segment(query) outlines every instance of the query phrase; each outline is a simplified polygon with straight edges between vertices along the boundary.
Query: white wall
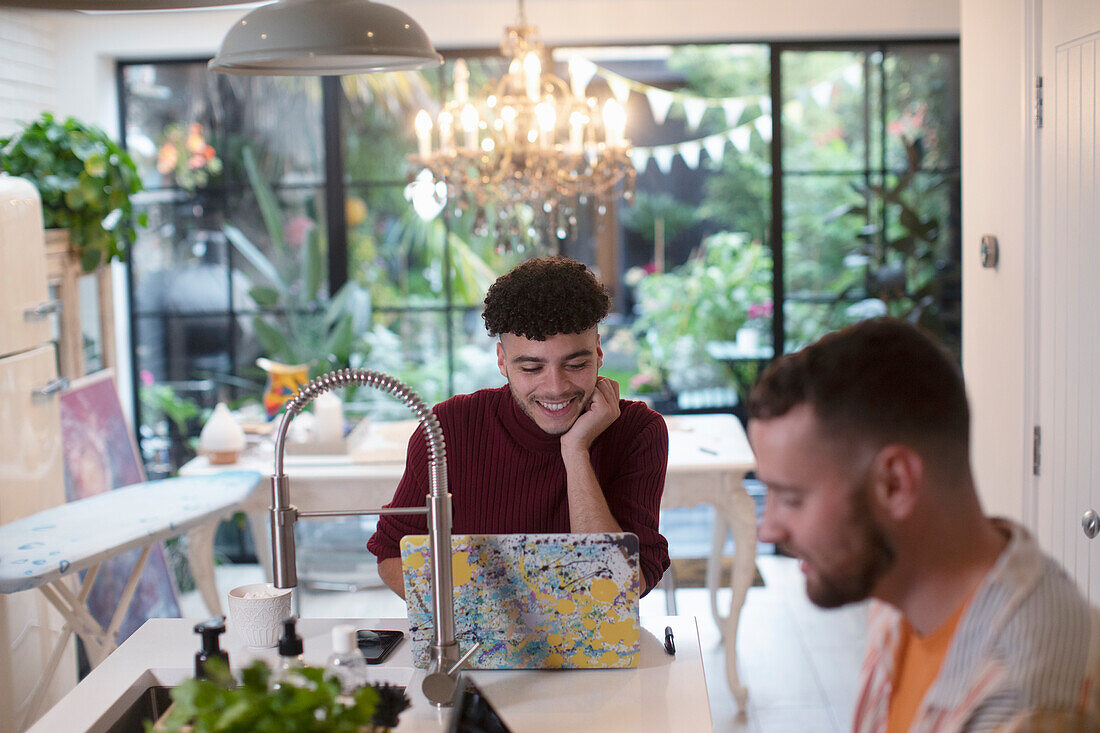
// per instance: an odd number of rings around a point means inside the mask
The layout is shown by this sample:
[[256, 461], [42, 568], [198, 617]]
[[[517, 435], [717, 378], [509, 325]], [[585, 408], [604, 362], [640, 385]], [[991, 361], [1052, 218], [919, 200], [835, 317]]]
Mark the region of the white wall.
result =
[[43, 111], [54, 111], [57, 107], [57, 68], [54, 52], [56, 45], [56, 17], [24, 10], [0, 9], [0, 137], [10, 135], [24, 123], [33, 120]]
[[[979, 490], [987, 511], [1024, 519], [1025, 478], [1029, 467], [1030, 443], [1025, 337], [1028, 312], [1026, 290], [1029, 261], [1029, 201], [1026, 183], [1029, 161], [1029, 143], [1033, 136], [1027, 24], [1028, 0], [967, 0], [961, 4], [961, 76], [963, 253], [963, 365], [972, 405], [973, 458]], [[979, 242], [984, 233], [998, 236], [1001, 259], [996, 269], [983, 269], [979, 262]]]

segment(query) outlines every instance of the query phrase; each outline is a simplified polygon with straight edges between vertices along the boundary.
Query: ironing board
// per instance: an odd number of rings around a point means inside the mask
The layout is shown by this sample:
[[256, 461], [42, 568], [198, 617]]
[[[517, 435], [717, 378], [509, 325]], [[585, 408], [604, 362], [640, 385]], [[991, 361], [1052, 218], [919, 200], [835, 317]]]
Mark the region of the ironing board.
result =
[[[116, 648], [115, 635], [129, 606], [149, 553], [154, 544], [185, 534], [189, 540], [188, 560], [203, 600], [213, 615], [222, 612], [214, 580], [213, 541], [218, 522], [233, 514], [263, 478], [255, 471], [236, 471], [200, 477], [175, 478], [143, 482], [64, 504], [0, 526], [0, 593], [8, 594], [38, 588], [66, 621], [32, 697], [31, 710], [37, 708], [37, 700], [57, 668], [71, 633], [76, 633], [83, 640], [93, 668]], [[85, 603], [101, 563], [113, 557], [140, 548], [140, 553], [106, 629], [88, 611]], [[88, 570], [75, 594], [68, 580], [82, 570]]]

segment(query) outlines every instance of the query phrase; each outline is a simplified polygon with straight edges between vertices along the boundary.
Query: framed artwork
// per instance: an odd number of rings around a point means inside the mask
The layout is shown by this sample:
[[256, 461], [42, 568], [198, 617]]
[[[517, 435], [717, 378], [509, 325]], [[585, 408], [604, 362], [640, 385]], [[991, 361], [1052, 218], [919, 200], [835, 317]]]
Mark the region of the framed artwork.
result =
[[[112, 370], [107, 369], [77, 380], [59, 397], [66, 499], [72, 501], [144, 481], [145, 477], [133, 435], [123, 413]], [[174, 578], [168, 566], [162, 545], [156, 544], [152, 548], [128, 611], [115, 640], [120, 644], [149, 618], [180, 617], [180, 612]], [[87, 600], [89, 611], [104, 628], [109, 624], [126, 582], [137, 560], [140, 549], [103, 562]], [[103, 543], [111, 543], [110, 526], [103, 527]]]

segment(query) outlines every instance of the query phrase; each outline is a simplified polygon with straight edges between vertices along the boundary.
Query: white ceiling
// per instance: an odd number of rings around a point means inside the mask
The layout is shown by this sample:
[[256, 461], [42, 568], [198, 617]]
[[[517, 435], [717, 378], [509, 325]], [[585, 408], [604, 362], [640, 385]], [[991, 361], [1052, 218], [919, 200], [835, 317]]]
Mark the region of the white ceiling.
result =
[[236, 5], [256, 2], [256, 0], [0, 0], [0, 7], [16, 7], [49, 10], [133, 11], [176, 9]]

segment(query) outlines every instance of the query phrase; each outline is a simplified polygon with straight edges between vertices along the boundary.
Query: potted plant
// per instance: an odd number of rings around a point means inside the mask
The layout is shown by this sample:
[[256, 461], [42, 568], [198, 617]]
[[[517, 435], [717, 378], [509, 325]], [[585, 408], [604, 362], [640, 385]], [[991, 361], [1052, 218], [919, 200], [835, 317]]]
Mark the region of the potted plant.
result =
[[243, 669], [240, 684], [219, 659], [208, 663], [209, 679], [190, 678], [171, 690], [172, 704], [160, 720], [143, 724], [147, 733], [197, 733], [201, 731], [221, 731], [225, 733], [246, 733], [254, 731], [309, 731], [317, 733], [384, 733], [397, 726], [399, 716], [410, 704], [402, 688], [383, 684], [372, 684], [362, 687], [347, 695], [342, 694], [340, 681], [320, 667], [299, 667], [295, 681], [284, 681], [275, 689], [270, 683], [271, 670], [264, 661], [258, 660]]
[[0, 170], [25, 178], [36, 186], [41, 196], [46, 227], [68, 229], [71, 247], [79, 258], [84, 271], [88, 272], [113, 259], [124, 259], [126, 245], [134, 236], [131, 196], [142, 188], [135, 165], [128, 153], [98, 128], [69, 117], [63, 122], [57, 121], [51, 113], [46, 113], [11, 137], [0, 138]]

